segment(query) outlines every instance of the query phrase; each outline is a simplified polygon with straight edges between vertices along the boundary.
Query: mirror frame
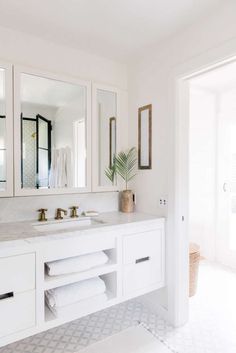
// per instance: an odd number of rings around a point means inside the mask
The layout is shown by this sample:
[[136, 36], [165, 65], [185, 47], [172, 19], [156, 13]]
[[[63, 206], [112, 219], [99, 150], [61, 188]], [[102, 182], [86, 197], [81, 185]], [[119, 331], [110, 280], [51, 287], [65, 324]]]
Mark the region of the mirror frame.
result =
[[13, 197], [13, 108], [12, 103], [13, 93], [13, 77], [12, 72], [13, 68], [12, 64], [0, 61], [0, 67], [5, 70], [5, 83], [6, 103], [5, 101], [6, 107], [6, 158], [7, 162], [6, 171], [6, 187], [5, 191], [0, 192], [0, 197]]
[[[145, 169], [152, 169], [152, 104], [151, 104], [140, 107], [138, 110], [138, 169], [144, 170]], [[148, 152], [147, 150], [148, 156], [148, 164], [143, 165], [141, 159], [142, 161], [142, 137], [141, 139], [142, 133], [142, 112], [144, 111], [148, 111], [148, 127], [147, 134], [146, 138], [148, 142]]]
[[[110, 185], [105, 186], [99, 185], [99, 160], [97, 151], [98, 151], [99, 136], [98, 135], [99, 130], [98, 121], [97, 97], [97, 92], [99, 89], [102, 90], [112, 92], [116, 94], [117, 98], [117, 105], [116, 128], [116, 147], [118, 152], [121, 148], [120, 139], [120, 107], [121, 95], [120, 90], [112, 86], [97, 83], [93, 83], [92, 90], [92, 113], [93, 111], [92, 122], [93, 127], [92, 134], [92, 163], [93, 167], [92, 176], [92, 192], [116, 191], [120, 191], [120, 186], [118, 180], [116, 185]], [[110, 128], [108, 132], [110, 135]], [[113, 118], [115, 117], [110, 117]], [[109, 162], [108, 165], [109, 167]]]
[[[54, 74], [47, 72], [22, 66], [14, 66], [14, 140], [15, 176], [15, 196], [45, 195], [54, 194], [63, 194], [84, 193], [91, 192], [91, 81], [82, 80], [72, 77], [59, 74]], [[86, 95], [86, 101], [87, 125], [86, 135], [87, 147], [87, 157], [86, 176], [87, 183], [86, 187], [43, 189], [21, 189], [21, 133], [20, 124], [21, 104], [20, 95], [21, 75], [22, 73], [29, 74], [49, 79], [60, 81], [67, 83], [78, 84], [86, 87], [87, 90]]]
[[110, 117], [109, 120], [109, 167], [111, 167], [113, 162], [113, 152], [112, 148], [113, 144], [113, 133], [115, 133], [115, 142], [117, 145], [117, 121], [116, 117]]

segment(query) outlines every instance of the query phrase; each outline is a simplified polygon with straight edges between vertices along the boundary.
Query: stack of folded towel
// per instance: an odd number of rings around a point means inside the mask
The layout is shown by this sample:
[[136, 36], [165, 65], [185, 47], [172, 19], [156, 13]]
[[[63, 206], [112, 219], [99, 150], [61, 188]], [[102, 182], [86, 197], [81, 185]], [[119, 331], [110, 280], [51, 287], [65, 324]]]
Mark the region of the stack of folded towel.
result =
[[63, 316], [72, 315], [76, 312], [80, 312], [85, 306], [89, 308], [94, 305], [101, 305], [106, 302], [107, 298], [106, 292], [106, 287], [104, 282], [100, 277], [96, 277], [78, 282], [68, 285], [52, 289], [45, 292], [46, 303], [51, 311], [57, 316]]
[[46, 271], [49, 276], [53, 276], [66, 274], [78, 272], [88, 270], [94, 267], [99, 266], [105, 264], [108, 260], [108, 256], [102, 251], [98, 251], [100, 252], [96, 252], [89, 254], [79, 256], [70, 258], [46, 263]]

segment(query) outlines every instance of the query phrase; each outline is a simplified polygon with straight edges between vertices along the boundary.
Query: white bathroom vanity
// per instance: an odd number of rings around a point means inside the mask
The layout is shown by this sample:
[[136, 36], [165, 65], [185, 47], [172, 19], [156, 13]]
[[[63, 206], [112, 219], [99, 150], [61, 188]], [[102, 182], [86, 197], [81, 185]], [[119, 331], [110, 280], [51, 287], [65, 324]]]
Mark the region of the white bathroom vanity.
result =
[[[138, 213], [126, 214], [115, 212], [100, 215], [91, 219], [80, 217], [76, 220], [66, 219], [62, 221], [34, 222], [2, 223], [0, 229], [0, 347], [7, 344], [76, 319], [138, 296], [157, 290], [165, 285], [165, 219]], [[101, 278], [105, 282], [107, 301], [102, 303], [85, 301], [80, 307], [76, 306], [74, 311], [73, 306], [61, 316], [55, 316], [45, 303], [45, 291], [85, 280], [95, 277]], [[85, 271], [71, 273], [55, 276], [49, 276], [45, 270], [45, 264], [52, 261], [67, 259], [86, 254], [89, 254], [103, 250], [108, 257], [108, 262], [101, 266], [97, 266]]]

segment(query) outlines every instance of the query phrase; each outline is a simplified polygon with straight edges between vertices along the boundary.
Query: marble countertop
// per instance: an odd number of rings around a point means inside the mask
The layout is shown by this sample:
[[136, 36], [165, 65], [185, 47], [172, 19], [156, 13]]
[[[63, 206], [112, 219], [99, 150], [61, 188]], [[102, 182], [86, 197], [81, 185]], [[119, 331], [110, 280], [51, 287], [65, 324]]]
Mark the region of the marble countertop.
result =
[[[139, 222], [156, 220], [157, 219], [164, 220], [164, 218], [147, 214], [134, 212], [135, 213], [109, 212], [107, 213], [102, 213], [95, 217], [90, 217], [99, 220], [95, 224], [75, 227], [66, 229], [65, 228], [58, 230], [49, 230], [44, 232], [37, 230], [37, 226], [41, 225], [43, 223], [38, 222], [34, 220], [30, 221], [26, 221], [6, 223], [0, 223], [0, 243], [12, 241], [23, 240], [44, 239], [53, 235], [58, 235], [58, 239], [67, 233], [83, 234], [83, 233], [93, 229], [97, 229], [106, 227], [111, 226], [121, 226], [121, 225]], [[50, 224], [50, 221], [56, 221], [52, 219], [44, 223], [45, 224]], [[79, 217], [78, 220], [82, 219], [82, 217]], [[68, 218], [65, 218], [65, 222], [68, 219]]]

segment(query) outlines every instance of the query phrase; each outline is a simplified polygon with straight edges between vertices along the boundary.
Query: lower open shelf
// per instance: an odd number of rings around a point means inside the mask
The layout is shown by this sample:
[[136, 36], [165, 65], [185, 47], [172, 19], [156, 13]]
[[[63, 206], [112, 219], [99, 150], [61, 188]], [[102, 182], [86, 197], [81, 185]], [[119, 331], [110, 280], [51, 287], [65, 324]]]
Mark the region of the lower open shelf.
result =
[[68, 312], [66, 312], [66, 309], [63, 309], [63, 315], [56, 316], [49, 308], [46, 302], [45, 303], [45, 321], [46, 323], [58, 321], [59, 322], [64, 322], [71, 321], [89, 314], [106, 308], [112, 305], [116, 304], [117, 299], [116, 295], [113, 292], [107, 291], [105, 293], [107, 297], [107, 300], [101, 303], [98, 302], [90, 303], [90, 305], [83, 305], [83, 301], [82, 301], [78, 312], [78, 304], [76, 303], [68, 306]]

